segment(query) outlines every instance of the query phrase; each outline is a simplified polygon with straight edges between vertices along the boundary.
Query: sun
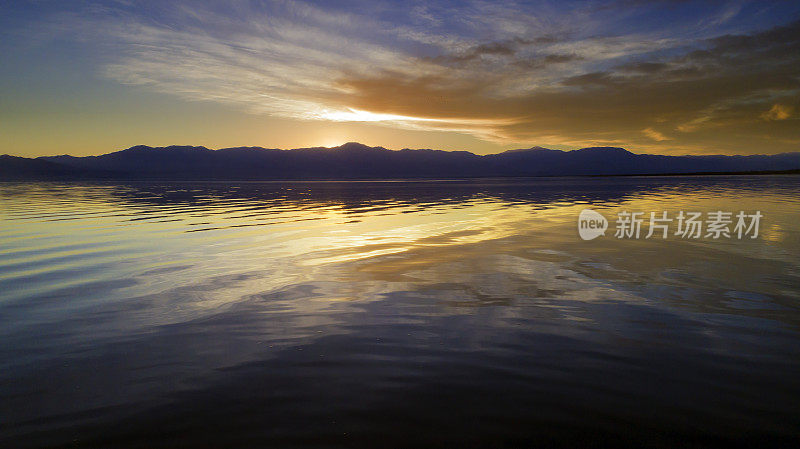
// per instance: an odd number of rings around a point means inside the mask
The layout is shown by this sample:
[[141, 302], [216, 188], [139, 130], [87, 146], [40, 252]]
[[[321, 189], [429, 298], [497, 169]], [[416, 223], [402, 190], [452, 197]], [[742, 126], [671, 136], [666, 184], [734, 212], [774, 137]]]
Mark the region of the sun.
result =
[[321, 141], [323, 142], [318, 145], [318, 146], [330, 148], [337, 147], [342, 145], [347, 142], [345, 139], [337, 138], [326, 138]]

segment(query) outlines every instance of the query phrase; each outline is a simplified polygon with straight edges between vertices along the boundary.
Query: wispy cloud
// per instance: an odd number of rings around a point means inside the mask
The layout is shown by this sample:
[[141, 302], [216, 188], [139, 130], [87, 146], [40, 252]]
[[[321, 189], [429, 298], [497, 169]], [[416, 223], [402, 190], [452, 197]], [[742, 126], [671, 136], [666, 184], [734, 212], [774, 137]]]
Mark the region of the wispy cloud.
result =
[[[655, 15], [687, 6], [656, 5], [646, 2], [598, 8], [597, 3], [569, 9], [557, 2], [530, 4], [475, 2], [458, 5], [429, 2], [408, 6], [389, 3], [368, 3], [342, 8], [295, 1], [258, 2], [240, 1], [229, 3], [185, 3], [153, 4], [147, 9], [110, 4], [58, 18], [60, 25], [95, 43], [106, 56], [101, 73], [121, 83], [139, 85], [189, 99], [234, 104], [253, 112], [309, 120], [366, 121], [401, 127], [470, 133], [488, 141], [576, 145], [603, 143], [672, 149], [736, 150], [741, 142], [750, 142], [770, 122], [776, 137], [788, 139], [790, 132], [777, 122], [793, 122], [800, 84], [800, 21], [762, 31], [747, 29], [741, 21], [743, 3], [732, 3], [692, 17], [677, 15], [673, 22], [654, 20]], [[716, 138], [713, 149], [708, 146], [714, 128], [735, 127], [736, 133]], [[687, 18], [704, 24], [702, 31], [686, 26]]]
[[652, 128], [646, 128], [642, 130], [642, 133], [646, 136], [656, 141], [662, 142], [661, 141], [669, 140], [669, 138], [667, 137], [662, 133]]

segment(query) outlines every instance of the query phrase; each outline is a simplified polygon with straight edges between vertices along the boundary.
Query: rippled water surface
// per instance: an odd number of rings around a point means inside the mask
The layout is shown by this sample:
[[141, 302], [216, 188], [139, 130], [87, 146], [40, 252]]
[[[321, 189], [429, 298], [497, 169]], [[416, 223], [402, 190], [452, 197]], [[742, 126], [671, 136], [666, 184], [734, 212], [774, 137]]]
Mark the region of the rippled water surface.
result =
[[[174, 183], [86, 184], [0, 183], [0, 447], [482, 447], [585, 446], [678, 447], [792, 445], [800, 438], [800, 176], [573, 178], [423, 182]], [[614, 239], [613, 219], [622, 211], [760, 211], [764, 215], [757, 239]], [[577, 237], [577, 216], [588, 207], [613, 220], [607, 235], [588, 242]]]

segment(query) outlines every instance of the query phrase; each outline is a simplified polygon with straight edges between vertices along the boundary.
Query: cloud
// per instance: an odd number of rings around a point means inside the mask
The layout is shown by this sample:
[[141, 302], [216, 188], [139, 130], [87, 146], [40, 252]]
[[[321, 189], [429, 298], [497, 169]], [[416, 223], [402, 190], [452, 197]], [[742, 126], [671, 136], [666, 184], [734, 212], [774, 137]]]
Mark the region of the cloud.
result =
[[[406, 115], [423, 115], [447, 120], [503, 118], [513, 123], [495, 127], [487, 132], [497, 140], [532, 141], [559, 136], [559, 143], [589, 144], [594, 143], [634, 142], [644, 145], [665, 141], [663, 134], [639, 131], [651, 129], [656, 122], [660, 128], [674, 127], [692, 135], [683, 137], [675, 144], [705, 146], [712, 130], [735, 129], [727, 138], [718, 138], [717, 146], [739, 147], [752, 139], [742, 139], [741, 134], [754, 127], [753, 112], [766, 103], [781, 99], [796, 101], [800, 87], [800, 40], [794, 37], [800, 24], [796, 23], [752, 35], [730, 36], [701, 41], [702, 48], [652, 60], [620, 63], [605, 70], [550, 78], [548, 74], [526, 78], [524, 73], [505, 68], [499, 76], [472, 76], [455, 71], [435, 77], [410, 77], [389, 72], [363, 77], [351, 77], [342, 81], [350, 93], [350, 99], [362, 109], [390, 111]], [[786, 128], [775, 128], [775, 137], [788, 137]], [[582, 68], [586, 61], [576, 61], [577, 68]], [[643, 135], [647, 140], [637, 140], [636, 135]], [[648, 47], [641, 42], [637, 48]]]
[[760, 116], [765, 120], [785, 120], [791, 117], [793, 110], [792, 106], [787, 106], [779, 104], [775, 104], [770, 108], [771, 109]]
[[154, 3], [146, 13], [134, 8], [111, 6], [93, 10], [87, 18], [77, 14], [57, 18], [88, 42], [102, 35], [103, 74], [111, 79], [195, 100], [229, 103], [253, 112], [308, 120], [367, 121], [398, 127], [466, 133], [497, 142], [571, 145], [614, 144], [667, 151], [743, 151], [769, 134], [777, 146], [797, 135], [786, 123], [800, 99], [800, 21], [759, 31], [731, 32], [731, 28], [743, 14], [743, 5], [733, 4], [692, 20], [705, 26], [701, 29], [663, 21], [659, 8], [688, 8], [692, 5], [643, 2], [568, 8], [557, 2], [529, 6], [512, 3], [474, 2], [458, 5], [425, 2], [408, 7], [387, 3], [369, 3], [345, 9], [292, 1], [268, 2], [239, 1], [231, 3]]
[[646, 136], [656, 141], [663, 141], [668, 140], [670, 139], [660, 132], [655, 130], [651, 128], [646, 128], [642, 130], [642, 133]]

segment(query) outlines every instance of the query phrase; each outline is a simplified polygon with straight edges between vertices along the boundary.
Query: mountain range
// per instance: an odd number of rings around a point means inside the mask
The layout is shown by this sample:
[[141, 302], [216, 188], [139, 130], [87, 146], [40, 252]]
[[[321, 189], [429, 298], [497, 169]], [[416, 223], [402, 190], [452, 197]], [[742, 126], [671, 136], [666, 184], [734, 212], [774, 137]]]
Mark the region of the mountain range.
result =
[[66, 155], [29, 158], [0, 155], [0, 180], [35, 179], [189, 179], [248, 180], [454, 178], [539, 176], [634, 175], [791, 171], [800, 170], [800, 152], [770, 155], [726, 156], [675, 156], [636, 154], [618, 147], [594, 147], [568, 151], [555, 150], [537, 147], [480, 156], [466, 151], [447, 151], [424, 149], [391, 150], [353, 142], [332, 148], [317, 147], [285, 150], [256, 147], [241, 147], [213, 150], [200, 146], [151, 147], [142, 145], [98, 156], [77, 157]]

